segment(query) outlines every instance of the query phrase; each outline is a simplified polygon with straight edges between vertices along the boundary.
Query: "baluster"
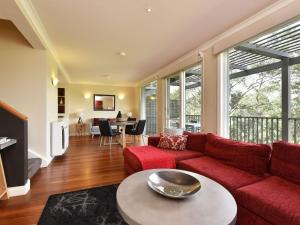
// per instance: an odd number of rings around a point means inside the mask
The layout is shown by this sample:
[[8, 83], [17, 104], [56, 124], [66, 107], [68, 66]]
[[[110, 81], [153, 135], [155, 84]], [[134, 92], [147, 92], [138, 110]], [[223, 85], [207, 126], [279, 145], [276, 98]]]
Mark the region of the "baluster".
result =
[[243, 117], [243, 139], [241, 140], [245, 141], [245, 117]]
[[255, 141], [255, 135], [254, 131], [255, 125], [255, 119], [256, 118], [252, 117], [252, 143], [256, 142]]
[[232, 130], [231, 125], [232, 121], [232, 117], [230, 115], [229, 120], [229, 136], [232, 140], [232, 131], [231, 128]]
[[234, 135], [234, 139], [238, 138], [237, 137], [237, 130], [236, 129], [237, 119], [238, 118], [234, 117], [233, 127]]
[[236, 117], [236, 127], [237, 125], [236, 130], [236, 140], [238, 140], [239, 134], [239, 129], [238, 131], [239, 127], [239, 117]]
[[266, 143], [268, 143], [269, 139], [268, 134], [269, 136], [269, 132], [268, 129], [269, 129], [268, 124], [268, 118], [266, 118]]
[[261, 143], [264, 143], [264, 139], [263, 141], [264, 137], [264, 118], [261, 118]]
[[271, 118], [271, 143], [273, 143], [273, 118]]
[[276, 124], [277, 122], [276, 127], [276, 132], [277, 140], [279, 140], [279, 125], [278, 127], [279, 123], [279, 119], [277, 117], [276, 119]]
[[258, 122], [259, 118], [257, 116], [256, 118], [256, 143], [260, 142], [259, 141], [259, 134], [258, 129], [259, 125]]
[[296, 127], [297, 129], [296, 119], [292, 119], [294, 120], [294, 142], [296, 145], [297, 141], [297, 135], [296, 134], [297, 130]]
[[244, 134], [243, 129], [243, 117], [241, 117], [240, 122], [240, 132], [241, 134], [240, 141], [243, 141], [243, 132]]
[[247, 142], [250, 142], [250, 119], [251, 118], [247, 117]]

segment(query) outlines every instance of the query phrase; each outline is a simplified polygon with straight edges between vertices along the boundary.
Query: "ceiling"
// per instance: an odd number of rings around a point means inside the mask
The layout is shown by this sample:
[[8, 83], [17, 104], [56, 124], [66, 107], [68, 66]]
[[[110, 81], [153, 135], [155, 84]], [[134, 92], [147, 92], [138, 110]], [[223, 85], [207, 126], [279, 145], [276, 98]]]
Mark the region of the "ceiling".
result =
[[[233, 25], [237, 24], [276, 1], [277, 0], [253, 0], [249, 1], [239, 0], [119, 0], [91, 0], [87, 1], [77, 0], [31, 0], [33, 5], [41, 20], [48, 34], [60, 61], [74, 83], [93, 83], [115, 85], [127, 85], [131, 86], [193, 49], [225, 31]], [[152, 8], [152, 13], [146, 13], [146, 8]], [[121, 56], [119, 52], [126, 52], [126, 56]]]

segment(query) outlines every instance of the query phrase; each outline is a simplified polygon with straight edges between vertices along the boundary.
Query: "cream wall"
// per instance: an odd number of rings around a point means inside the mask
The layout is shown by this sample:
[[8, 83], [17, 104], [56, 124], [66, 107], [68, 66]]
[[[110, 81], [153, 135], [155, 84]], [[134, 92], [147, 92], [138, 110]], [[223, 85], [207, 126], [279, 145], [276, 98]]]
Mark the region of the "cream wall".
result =
[[57, 77], [55, 78], [59, 77], [60, 73], [60, 72], [52, 56], [48, 53], [47, 54], [47, 71], [46, 75], [47, 91], [47, 99], [46, 103], [47, 111], [46, 109], [47, 116], [47, 120], [45, 121], [46, 125], [47, 132], [46, 137], [46, 147], [47, 145], [46, 158], [49, 160], [47, 161], [51, 160], [51, 145], [50, 141], [51, 135], [51, 122], [55, 121], [58, 119], [57, 106], [57, 97], [58, 99], [57, 85], [55, 88], [52, 83], [52, 78]]
[[218, 83], [217, 81], [218, 67], [217, 55], [213, 53], [213, 49], [209, 48], [203, 52], [203, 64], [202, 62], [203, 67], [202, 86], [203, 84], [202, 93], [202, 102], [203, 106], [202, 111], [202, 128], [204, 132], [210, 132], [217, 133], [217, 125], [218, 115], [217, 100], [218, 102], [217, 95], [218, 91], [217, 87]]
[[52, 108], [56, 101], [55, 94], [57, 89], [50, 84], [50, 71], [53, 66], [49, 62], [49, 57], [45, 50], [33, 49], [10, 21], [0, 20], [0, 80], [0, 99], [13, 107], [22, 113], [28, 116], [28, 139], [29, 149], [44, 159], [50, 160], [50, 132], [49, 121], [58, 117]]
[[[137, 98], [136, 88], [132, 87], [103, 86], [99, 85], [73, 84], [61, 84], [58, 86], [66, 88], [66, 101], [68, 106], [67, 113], [69, 117], [70, 123], [70, 134], [73, 135], [75, 134], [74, 125], [78, 120], [78, 112], [82, 112], [84, 122], [89, 124], [91, 122], [91, 118], [115, 118], [119, 110], [126, 116], [127, 112], [132, 112], [134, 117], [139, 118]], [[93, 111], [93, 94], [101, 94], [116, 95], [115, 102], [115, 111]], [[90, 93], [91, 97], [89, 99], [85, 99], [84, 96], [85, 93]], [[120, 95], [124, 95], [124, 99], [119, 99], [118, 96]]]

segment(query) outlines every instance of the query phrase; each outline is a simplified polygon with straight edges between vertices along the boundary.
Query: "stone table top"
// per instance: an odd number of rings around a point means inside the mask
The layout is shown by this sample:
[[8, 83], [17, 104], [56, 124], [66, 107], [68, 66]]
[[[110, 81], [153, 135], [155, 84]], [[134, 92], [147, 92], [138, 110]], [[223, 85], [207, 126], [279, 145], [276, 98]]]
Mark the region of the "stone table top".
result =
[[[169, 199], [154, 192], [147, 184], [148, 177], [153, 173], [160, 170], [146, 170], [134, 174], [126, 178], [119, 186], [117, 192], [117, 201], [119, 212], [127, 223], [131, 225], [135, 225], [139, 224], [146, 225], [161, 225], [197, 225], [234, 225], [236, 221], [237, 207], [235, 200], [228, 190], [216, 182], [204, 176], [190, 172], [181, 170], [181, 171], [191, 175], [198, 179], [201, 184], [201, 188], [195, 195], [185, 199]], [[163, 169], [167, 171], [171, 169]]]

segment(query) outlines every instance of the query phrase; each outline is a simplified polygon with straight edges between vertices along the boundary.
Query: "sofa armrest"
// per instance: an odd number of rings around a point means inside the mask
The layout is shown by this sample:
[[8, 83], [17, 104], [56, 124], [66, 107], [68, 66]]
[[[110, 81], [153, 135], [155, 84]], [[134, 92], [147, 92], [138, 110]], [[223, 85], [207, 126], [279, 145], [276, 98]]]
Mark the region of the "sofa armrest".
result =
[[149, 136], [148, 139], [148, 145], [154, 146], [157, 147], [159, 143], [160, 137], [161, 136]]

